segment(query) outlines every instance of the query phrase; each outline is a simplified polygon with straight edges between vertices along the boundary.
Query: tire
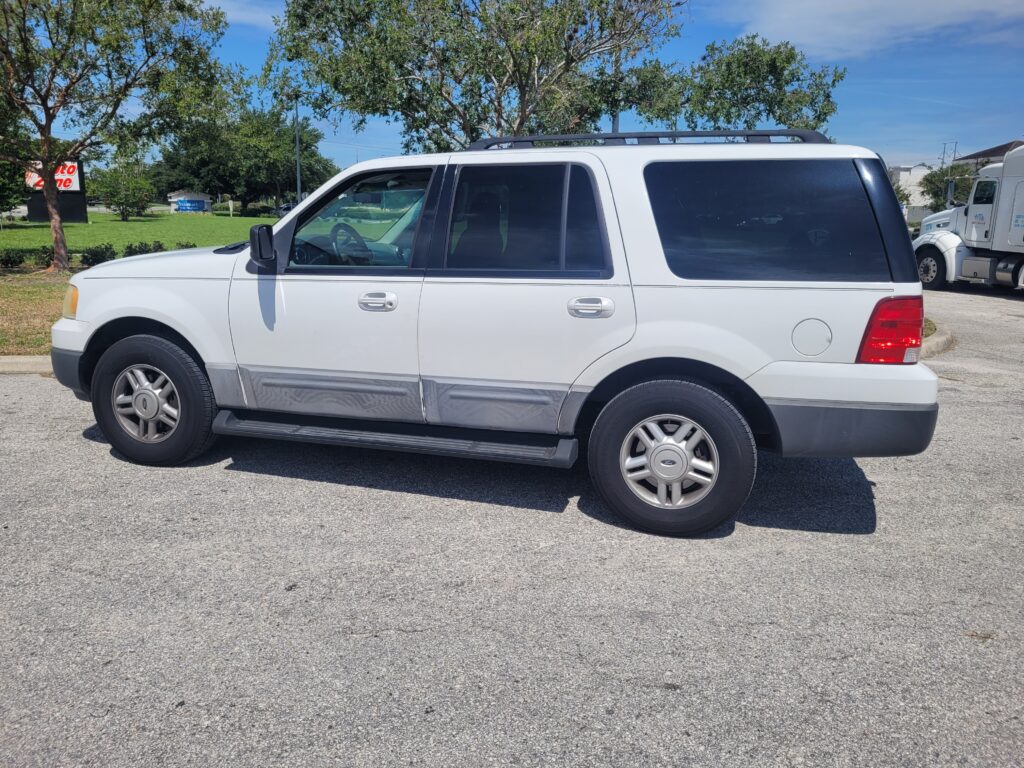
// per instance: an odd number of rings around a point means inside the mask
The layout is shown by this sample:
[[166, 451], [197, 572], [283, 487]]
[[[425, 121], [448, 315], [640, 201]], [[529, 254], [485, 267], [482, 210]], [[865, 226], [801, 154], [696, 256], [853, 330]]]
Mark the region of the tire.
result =
[[[687, 536], [702, 533], [728, 520], [740, 510], [751, 490], [756, 473], [756, 449], [752, 432], [738, 410], [726, 399], [704, 386], [686, 380], [656, 380], [633, 386], [612, 399], [599, 414], [591, 434], [588, 459], [591, 480], [611, 510], [639, 529], [660, 534]], [[634, 471], [621, 468], [627, 463], [668, 475], [686, 470], [676, 485], [652, 473], [650, 479], [628, 481], [625, 475]], [[649, 424], [656, 421], [666, 442], [646, 443], [641, 432], [651, 439]], [[691, 475], [714, 479], [703, 484], [687, 479]], [[661, 485], [666, 486], [664, 502], [659, 495]], [[686, 434], [678, 435], [686, 424]]]
[[929, 290], [941, 290], [947, 287], [945, 260], [935, 247], [925, 247], [917, 255], [918, 272], [923, 288]]
[[[212, 423], [216, 410], [212, 389], [204, 369], [189, 353], [167, 339], [151, 335], [136, 335], [117, 342], [105, 351], [98, 362], [92, 378], [91, 391], [93, 410], [98, 426], [113, 447], [131, 462], [148, 465], [169, 466], [188, 462], [208, 449], [215, 439]], [[139, 372], [147, 381], [139, 383]], [[161, 383], [161, 374], [168, 382]]]

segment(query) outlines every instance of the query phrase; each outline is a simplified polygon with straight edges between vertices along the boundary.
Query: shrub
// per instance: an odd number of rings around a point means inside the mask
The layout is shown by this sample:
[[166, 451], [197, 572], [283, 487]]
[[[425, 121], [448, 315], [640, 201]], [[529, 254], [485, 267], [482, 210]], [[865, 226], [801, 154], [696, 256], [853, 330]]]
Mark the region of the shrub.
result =
[[166, 250], [166, 246], [162, 242], [158, 241], [149, 242], [143, 241], [135, 243], [129, 243], [124, 247], [123, 256], [125, 257], [158, 252]]
[[43, 246], [34, 254], [34, 263], [37, 268], [46, 268], [50, 266], [54, 257], [54, 250], [52, 246]]
[[196, 248], [197, 246], [194, 242], [188, 241], [176, 241], [175, 248], [180, 250]]
[[0, 252], [0, 267], [11, 269], [19, 267], [24, 262], [24, 255], [21, 251], [5, 250]]
[[105, 243], [84, 249], [81, 257], [81, 261], [84, 266], [91, 267], [114, 259], [118, 256], [112, 244]]

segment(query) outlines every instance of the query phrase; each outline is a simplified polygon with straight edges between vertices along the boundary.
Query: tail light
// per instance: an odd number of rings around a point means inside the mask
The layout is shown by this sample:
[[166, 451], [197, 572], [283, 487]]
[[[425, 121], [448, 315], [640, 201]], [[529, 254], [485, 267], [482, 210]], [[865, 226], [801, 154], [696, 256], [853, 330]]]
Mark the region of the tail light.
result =
[[923, 334], [923, 300], [921, 296], [887, 298], [878, 302], [873, 311], [863, 338], [857, 358], [857, 363], [882, 364], [912, 364], [918, 362]]

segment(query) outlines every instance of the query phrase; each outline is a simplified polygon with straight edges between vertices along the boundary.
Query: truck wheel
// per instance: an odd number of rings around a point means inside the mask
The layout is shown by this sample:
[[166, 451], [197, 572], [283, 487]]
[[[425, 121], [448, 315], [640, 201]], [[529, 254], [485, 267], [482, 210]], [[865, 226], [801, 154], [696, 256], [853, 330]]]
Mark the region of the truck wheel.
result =
[[931, 290], [938, 290], [946, 287], [946, 273], [945, 260], [935, 248], [925, 248], [918, 254], [917, 261], [919, 275], [923, 288]]
[[750, 428], [734, 406], [718, 394], [696, 383], [679, 380], [657, 380], [636, 385], [611, 400], [599, 414], [590, 438], [588, 462], [592, 482], [611, 509], [638, 528], [655, 533], [674, 535], [694, 535], [715, 527], [737, 513], [749, 495], [756, 472], [756, 449]]
[[93, 412], [102, 432], [116, 450], [132, 462], [153, 465], [174, 465], [186, 462], [204, 452], [213, 443], [212, 423], [216, 409], [211, 386], [205, 372], [191, 356], [177, 345], [165, 339], [150, 335], [137, 335], [118, 341], [103, 353], [94, 372], [91, 385]]

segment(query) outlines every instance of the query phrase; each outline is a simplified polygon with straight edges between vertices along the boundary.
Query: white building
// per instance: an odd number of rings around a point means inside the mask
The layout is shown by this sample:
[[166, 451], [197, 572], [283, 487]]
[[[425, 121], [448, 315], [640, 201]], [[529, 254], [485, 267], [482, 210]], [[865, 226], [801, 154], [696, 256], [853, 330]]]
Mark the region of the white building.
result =
[[933, 213], [927, 197], [923, 192], [920, 182], [923, 177], [934, 169], [924, 164], [916, 164], [918, 165], [892, 166], [888, 168], [889, 177], [894, 187], [898, 185], [909, 194], [909, 202], [905, 207], [904, 214], [907, 222], [920, 222], [924, 217]]

